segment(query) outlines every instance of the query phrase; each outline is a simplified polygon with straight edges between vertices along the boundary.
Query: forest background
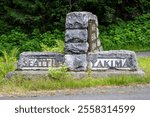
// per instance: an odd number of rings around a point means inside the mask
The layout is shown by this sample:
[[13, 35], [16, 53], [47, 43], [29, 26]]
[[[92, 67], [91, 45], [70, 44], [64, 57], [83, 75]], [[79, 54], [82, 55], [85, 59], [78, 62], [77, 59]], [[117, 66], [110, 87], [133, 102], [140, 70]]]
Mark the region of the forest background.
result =
[[[66, 14], [73, 11], [88, 11], [93, 13], [97, 15], [99, 23], [100, 39], [104, 50], [121, 49], [127, 49], [131, 50], [140, 51], [150, 50], [150, 1], [148, 0], [1, 0], [0, 3], [0, 50], [9, 52], [11, 50], [15, 48], [19, 48], [19, 53], [26, 51], [44, 51], [49, 50], [46, 48], [54, 48], [64, 41], [65, 22]], [[2, 55], [2, 52], [0, 52], [0, 55]]]

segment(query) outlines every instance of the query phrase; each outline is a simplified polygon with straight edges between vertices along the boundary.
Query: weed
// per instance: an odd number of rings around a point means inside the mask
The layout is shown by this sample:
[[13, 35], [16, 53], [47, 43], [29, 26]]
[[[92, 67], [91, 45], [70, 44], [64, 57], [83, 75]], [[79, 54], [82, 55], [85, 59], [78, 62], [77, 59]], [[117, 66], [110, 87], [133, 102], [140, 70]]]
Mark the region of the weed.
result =
[[68, 79], [70, 76], [67, 72], [68, 68], [64, 65], [63, 65], [59, 68], [49, 68], [49, 77], [51, 77], [52, 78], [60, 81]]

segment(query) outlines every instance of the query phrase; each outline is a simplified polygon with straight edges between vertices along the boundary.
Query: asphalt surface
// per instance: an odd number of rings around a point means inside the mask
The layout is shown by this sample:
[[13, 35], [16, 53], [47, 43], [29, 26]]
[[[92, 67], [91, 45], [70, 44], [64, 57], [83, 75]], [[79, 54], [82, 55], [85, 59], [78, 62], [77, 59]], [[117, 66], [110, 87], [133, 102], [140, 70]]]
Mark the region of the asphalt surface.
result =
[[145, 51], [147, 52], [138, 52], [135, 54], [139, 57], [150, 57], [150, 51]]
[[69, 89], [64, 90], [54, 91], [52, 95], [52, 92], [51, 94], [47, 92], [47, 93], [35, 95], [29, 94], [25, 96], [1, 96], [0, 99], [2, 100], [6, 99], [4, 100], [150, 100], [150, 84], [146, 84], [146, 85], [127, 86], [121, 86], [117, 87], [119, 86], [105, 87], [98, 87], [86, 88], [73, 90]]
[[[9, 96], [4, 95], [0, 95], [0, 100], [150, 100], [150, 84], [146, 84], [146, 85], [126, 86], [118, 87], [119, 86], [105, 87], [96, 87], [79, 89], [73, 90], [69, 89], [63, 90], [59, 90], [51, 92], [51, 91], [49, 92], [37, 94], [34, 94], [33, 96], [32, 92], [26, 95], [22, 96], [18, 96], [13, 95]], [[139, 57], [146, 57], [144, 56], [150, 57], [150, 52], [138, 52], [137, 55]]]

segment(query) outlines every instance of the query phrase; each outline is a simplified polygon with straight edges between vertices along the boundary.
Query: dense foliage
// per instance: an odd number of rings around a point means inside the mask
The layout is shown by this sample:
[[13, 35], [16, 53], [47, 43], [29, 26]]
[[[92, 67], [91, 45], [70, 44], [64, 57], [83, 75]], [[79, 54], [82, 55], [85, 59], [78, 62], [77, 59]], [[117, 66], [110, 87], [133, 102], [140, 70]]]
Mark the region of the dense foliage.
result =
[[102, 44], [103, 44], [104, 50], [119, 49], [131, 49], [137, 51], [150, 50], [150, 14], [146, 14], [141, 16], [140, 16], [135, 19], [135, 21], [131, 21], [125, 22], [121, 20], [114, 24], [112, 24], [106, 27], [102, 26], [100, 26], [100, 36]]
[[[64, 38], [64, 33], [61, 32], [57, 30], [54, 31], [54, 33], [48, 32], [46, 32], [42, 34], [37, 30], [35, 30], [29, 35], [28, 35], [21, 31], [17, 29], [14, 29], [9, 32], [9, 33], [1, 35], [0, 38], [0, 50], [6, 50], [8, 51], [12, 49], [13, 48], [17, 48], [15, 47], [19, 48], [19, 52], [28, 51], [44, 51], [44, 45], [53, 48], [51, 47], [55, 47], [57, 44], [57, 40], [63, 40]], [[46, 49], [45, 50], [46, 52]]]
[[92, 12], [98, 16], [99, 22], [101, 24], [108, 24], [116, 21], [116, 18], [120, 18], [124, 20], [128, 20], [133, 19], [137, 16], [138, 16], [144, 13], [148, 13], [150, 10], [149, 8], [150, 4], [149, 0], [1, 0], [0, 5], [0, 34], [2, 34], [15, 27], [19, 27], [27, 33], [31, 33], [34, 29], [37, 29], [41, 31], [39, 32], [44, 32], [55, 29], [64, 30], [64, 26], [66, 14], [71, 11], [88, 11]]
[[[98, 16], [100, 27], [100, 36], [103, 46], [105, 50], [112, 49], [139, 49], [140, 47], [144, 47], [149, 49], [148, 44], [150, 44], [149, 39], [149, 21], [150, 17], [149, 13], [150, 9], [149, 8], [150, 4], [149, 0], [115, 0], [117, 1], [111, 0], [1, 0], [0, 3], [0, 50], [4, 50], [8, 51], [14, 48], [19, 48], [19, 53], [23, 51], [43, 51], [43, 49], [48, 50], [52, 48], [57, 46], [57, 42], [64, 39], [64, 30], [65, 18], [67, 13], [73, 11], [88, 11], [92, 12]], [[148, 14], [143, 16], [142, 14]], [[2, 54], [0, 51], [0, 55]]]

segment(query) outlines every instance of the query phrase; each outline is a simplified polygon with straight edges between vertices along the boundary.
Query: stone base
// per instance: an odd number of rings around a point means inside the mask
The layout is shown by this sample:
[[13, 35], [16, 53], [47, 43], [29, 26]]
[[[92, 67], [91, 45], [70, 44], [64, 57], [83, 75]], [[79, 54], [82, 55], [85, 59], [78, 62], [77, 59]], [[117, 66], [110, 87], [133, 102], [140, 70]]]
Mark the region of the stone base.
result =
[[145, 74], [145, 72], [141, 70], [135, 71], [120, 71], [114, 70], [111, 70], [107, 71], [92, 71], [88, 73], [89, 72], [69, 72], [73, 78], [82, 78], [86, 77], [99, 78], [104, 78], [114, 76], [123, 76], [121, 75], [126, 76], [138, 76], [143, 77]]
[[[83, 72], [85, 71], [79, 72], [68, 72], [72, 77], [76, 79], [77, 77], [77, 79], [80, 78], [88, 77], [99, 78], [103, 78], [111, 76], [119, 76], [123, 75], [128, 76], [138, 76], [143, 77], [145, 75], [144, 71], [143, 71], [139, 69], [140, 70], [134, 71], [122, 71], [118, 70], [117, 72], [117, 70], [101, 71], [95, 71]], [[6, 76], [6, 78], [16, 77], [19, 76], [17, 77], [31, 78], [35, 78], [48, 77], [48, 71], [15, 71], [8, 73]]]
[[40, 71], [15, 71], [9, 72], [6, 76], [6, 78], [17, 77], [30, 78], [36, 78], [47, 77], [48, 75], [48, 71], [47, 70], [43, 71], [42, 70]]

